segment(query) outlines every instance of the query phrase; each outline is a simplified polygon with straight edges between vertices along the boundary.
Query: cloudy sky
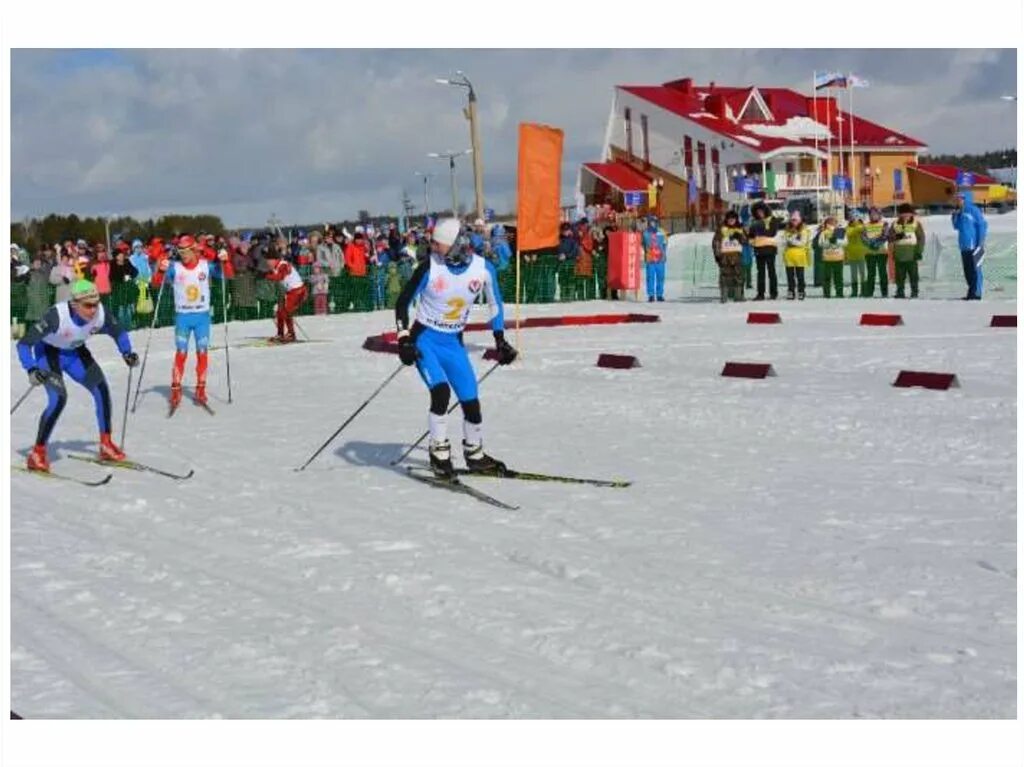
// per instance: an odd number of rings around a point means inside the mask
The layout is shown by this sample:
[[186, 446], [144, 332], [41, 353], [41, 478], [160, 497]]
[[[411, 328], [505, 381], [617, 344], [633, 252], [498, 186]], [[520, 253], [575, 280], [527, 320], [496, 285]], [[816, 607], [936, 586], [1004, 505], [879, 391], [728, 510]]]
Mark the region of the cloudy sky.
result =
[[[464, 69], [479, 94], [487, 205], [501, 211], [514, 207], [517, 123], [539, 121], [565, 129], [564, 201], [571, 202], [578, 163], [598, 158], [613, 84], [654, 84], [685, 76], [726, 85], [788, 86], [807, 92], [813, 69], [853, 71], [871, 81], [871, 89], [857, 92], [857, 113], [922, 139], [934, 153], [990, 150], [1016, 146], [1015, 106], [998, 98], [1017, 91], [1015, 50], [478, 50], [186, 50], [13, 50], [11, 54], [11, 139], [12, 217], [49, 213], [158, 215], [164, 212], [207, 212], [220, 215], [228, 226], [262, 225], [273, 212], [284, 221], [323, 222], [354, 216], [358, 209], [397, 213], [403, 188], [421, 206], [423, 186], [415, 170], [438, 173], [431, 183], [432, 208], [450, 200], [446, 162], [428, 158], [427, 153], [469, 147], [468, 125], [461, 114], [465, 91], [436, 84], [433, 79]], [[467, 157], [458, 166], [460, 201], [472, 202], [472, 169]]]

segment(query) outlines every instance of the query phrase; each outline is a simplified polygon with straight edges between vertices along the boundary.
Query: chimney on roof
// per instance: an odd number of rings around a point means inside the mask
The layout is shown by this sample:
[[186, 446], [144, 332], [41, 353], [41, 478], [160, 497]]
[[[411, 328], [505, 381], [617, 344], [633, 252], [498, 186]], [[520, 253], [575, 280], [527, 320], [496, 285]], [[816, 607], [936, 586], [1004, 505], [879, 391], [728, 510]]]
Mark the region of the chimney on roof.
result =
[[720, 93], [716, 93], [708, 96], [704, 103], [704, 110], [720, 118], [726, 119], [727, 115], [725, 96]]
[[664, 83], [664, 87], [673, 89], [685, 94], [690, 94], [693, 90], [693, 82], [692, 78], [684, 78], [672, 81]]

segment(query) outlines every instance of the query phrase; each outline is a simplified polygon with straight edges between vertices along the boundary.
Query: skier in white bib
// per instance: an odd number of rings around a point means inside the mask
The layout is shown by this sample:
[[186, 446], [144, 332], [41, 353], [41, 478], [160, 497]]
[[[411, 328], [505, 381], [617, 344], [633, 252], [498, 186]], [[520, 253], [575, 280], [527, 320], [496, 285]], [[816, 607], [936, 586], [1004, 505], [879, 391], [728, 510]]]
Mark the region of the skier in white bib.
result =
[[[475, 373], [461, 338], [472, 306], [482, 292], [492, 312], [491, 323], [499, 363], [506, 366], [515, 360], [517, 352], [504, 338], [503, 304], [494, 266], [472, 250], [459, 247], [460, 223], [455, 219], [445, 219], [438, 222], [432, 233], [430, 257], [419, 265], [399, 296], [396, 307], [399, 355], [404, 364], [416, 366], [431, 395], [428, 419], [430, 435], [429, 452], [431, 469], [440, 477], [449, 478], [454, 476], [446, 417], [451, 391], [455, 391], [464, 413], [463, 450], [467, 468], [474, 472], [502, 474], [506, 466], [483, 452], [482, 416]], [[418, 298], [416, 317], [410, 328], [409, 307]]]
[[49, 472], [47, 443], [67, 400], [64, 373], [87, 389], [93, 397], [100, 436], [99, 458], [103, 460], [125, 461], [125, 453], [111, 440], [111, 396], [105, 377], [86, 346], [86, 342], [93, 334], [104, 333], [114, 338], [118, 349], [128, 366], [135, 367], [139, 361], [126, 332], [100, 302], [99, 294], [94, 284], [86, 280], [78, 280], [71, 287], [71, 300], [52, 306], [43, 318], [31, 327], [17, 345], [19, 359], [33, 385], [44, 385], [49, 399], [40, 419], [35, 446], [28, 456], [27, 468], [34, 471]]

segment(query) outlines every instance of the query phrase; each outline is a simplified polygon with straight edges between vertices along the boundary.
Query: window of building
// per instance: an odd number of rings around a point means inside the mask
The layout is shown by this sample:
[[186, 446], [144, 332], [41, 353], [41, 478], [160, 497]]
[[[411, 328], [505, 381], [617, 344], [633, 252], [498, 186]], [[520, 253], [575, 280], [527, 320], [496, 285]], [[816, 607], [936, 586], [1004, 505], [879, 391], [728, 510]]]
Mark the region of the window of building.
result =
[[642, 147], [643, 159], [645, 168], [650, 166], [650, 149], [648, 127], [648, 120], [647, 115], [641, 114]]
[[632, 122], [632, 113], [630, 108], [626, 106], [624, 113], [626, 148], [627, 154], [629, 159], [632, 160], [634, 156], [633, 147]]
[[702, 189], [707, 189], [705, 178], [705, 174], [707, 159], [705, 146], [703, 142], [697, 142], [697, 178], [698, 186]]

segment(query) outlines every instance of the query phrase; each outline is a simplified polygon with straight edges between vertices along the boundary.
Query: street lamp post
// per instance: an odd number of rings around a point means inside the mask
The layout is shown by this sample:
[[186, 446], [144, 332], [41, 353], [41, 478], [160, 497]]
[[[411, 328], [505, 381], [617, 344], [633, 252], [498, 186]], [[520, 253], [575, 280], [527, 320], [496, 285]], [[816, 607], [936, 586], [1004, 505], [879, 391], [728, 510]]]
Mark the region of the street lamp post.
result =
[[435, 174], [426, 172], [416, 171], [415, 175], [423, 177], [424, 187], [424, 215], [425, 219], [430, 214], [429, 197], [429, 179], [433, 177]]
[[428, 154], [429, 157], [440, 159], [448, 159], [450, 172], [452, 200], [452, 216], [458, 218], [458, 202], [455, 169], [455, 158], [459, 156], [471, 154], [473, 149], [469, 149], [458, 152], [449, 151], [440, 153], [434, 152]]
[[437, 78], [436, 82], [440, 84], [466, 88], [468, 92], [468, 107], [465, 114], [470, 124], [470, 133], [474, 175], [476, 218], [484, 219], [484, 203], [482, 169], [482, 156], [480, 144], [477, 114], [477, 100], [474, 88], [466, 76], [461, 70], [456, 70], [457, 78]]

